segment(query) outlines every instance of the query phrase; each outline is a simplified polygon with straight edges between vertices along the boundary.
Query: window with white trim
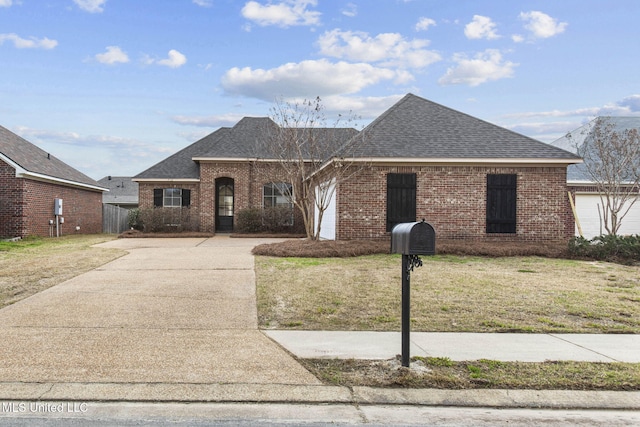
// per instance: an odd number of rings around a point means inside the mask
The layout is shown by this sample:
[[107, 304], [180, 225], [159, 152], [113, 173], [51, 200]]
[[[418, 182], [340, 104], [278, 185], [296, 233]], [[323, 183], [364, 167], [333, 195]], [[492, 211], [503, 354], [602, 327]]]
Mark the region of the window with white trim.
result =
[[178, 188], [165, 188], [163, 196], [163, 207], [182, 207], [182, 189]]
[[293, 208], [293, 204], [291, 203], [290, 196], [292, 193], [292, 188], [291, 184], [285, 183], [270, 183], [263, 186], [263, 207], [267, 208], [270, 207], [286, 207]]

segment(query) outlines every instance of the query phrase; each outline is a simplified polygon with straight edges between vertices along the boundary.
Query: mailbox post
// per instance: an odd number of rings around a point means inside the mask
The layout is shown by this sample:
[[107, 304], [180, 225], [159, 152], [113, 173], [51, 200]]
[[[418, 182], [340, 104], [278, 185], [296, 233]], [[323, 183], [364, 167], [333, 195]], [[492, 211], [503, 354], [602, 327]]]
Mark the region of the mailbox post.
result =
[[421, 222], [402, 223], [398, 224], [393, 228], [391, 238], [391, 253], [398, 253], [402, 254], [402, 319], [401, 323], [402, 331], [402, 366], [409, 367], [410, 363], [410, 275], [414, 268], [422, 266], [422, 261], [419, 255], [435, 255], [435, 232], [432, 226], [423, 219]]

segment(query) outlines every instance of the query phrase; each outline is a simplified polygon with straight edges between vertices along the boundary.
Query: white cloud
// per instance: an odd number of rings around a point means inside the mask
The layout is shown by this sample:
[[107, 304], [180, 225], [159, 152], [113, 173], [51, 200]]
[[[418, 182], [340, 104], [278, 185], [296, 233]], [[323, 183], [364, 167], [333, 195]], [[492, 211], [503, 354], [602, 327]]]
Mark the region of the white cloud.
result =
[[126, 63], [130, 61], [128, 55], [117, 46], [106, 46], [106, 53], [96, 54], [95, 59], [99, 62], [105, 64], [112, 65], [118, 63]]
[[103, 7], [107, 0], [73, 0], [76, 5], [81, 9], [87, 12], [92, 13], [100, 13], [104, 11], [104, 7]]
[[307, 8], [317, 5], [317, 0], [283, 0], [278, 3], [270, 3], [263, 5], [255, 1], [250, 1], [246, 3], [241, 12], [243, 17], [256, 23], [261, 26], [268, 26], [273, 25], [285, 28], [290, 26], [305, 25], [319, 25], [321, 13]]
[[516, 43], [520, 43], [524, 41], [525, 40], [523, 36], [518, 34], [515, 34], [511, 36], [513, 42], [514, 41]]
[[189, 116], [179, 115], [171, 117], [172, 121], [181, 125], [204, 127], [210, 127], [233, 126], [245, 116], [241, 114], [227, 113], [229, 114], [205, 116]]
[[296, 97], [305, 97], [355, 93], [366, 87], [384, 80], [391, 80], [407, 77], [390, 69], [373, 67], [369, 64], [358, 63], [354, 64], [343, 62], [333, 63], [325, 59], [303, 61], [299, 63], [288, 63], [273, 69], [253, 69], [249, 67], [241, 68], [234, 67], [226, 72], [221, 81], [222, 87], [228, 94], [248, 96], [272, 102], [279, 97], [289, 98]]
[[569, 110], [554, 110], [535, 112], [524, 112], [505, 115], [508, 118], [524, 119], [537, 118], [554, 118], [577, 117], [593, 117], [609, 115], [618, 116], [640, 116], [640, 94], [634, 94], [613, 103], [609, 103], [602, 106], [580, 108]]
[[[358, 116], [358, 120], [367, 121], [374, 119], [402, 98], [405, 94], [394, 95], [381, 97], [366, 97], [334, 95], [322, 97], [322, 103], [328, 115], [333, 115], [342, 114], [343, 116], [348, 112], [352, 112]], [[353, 123], [348, 126], [357, 127], [365, 123]]]
[[141, 62], [146, 65], [151, 65], [155, 64], [165, 66], [172, 68], [178, 68], [186, 63], [187, 59], [185, 55], [174, 49], [171, 49], [168, 53], [167, 58], [163, 59], [158, 59], [146, 54], [142, 56]]
[[564, 32], [568, 24], [565, 22], [559, 22], [554, 18], [542, 12], [536, 11], [532, 11], [528, 12], [524, 12], [520, 13], [519, 18], [526, 23], [524, 26], [531, 34], [533, 38], [548, 38]]
[[363, 32], [341, 31], [339, 28], [325, 33], [318, 40], [321, 54], [337, 58], [365, 62], [376, 62], [383, 66], [393, 66], [413, 68], [424, 68], [433, 63], [441, 60], [441, 56], [437, 52], [424, 49], [429, 45], [429, 41], [424, 39], [405, 40], [402, 35], [395, 33], [383, 33], [373, 37]]
[[349, 17], [353, 17], [357, 16], [357, 7], [358, 6], [353, 3], [347, 3], [347, 4], [341, 11], [342, 14]]
[[503, 126], [513, 130], [536, 138], [543, 141], [552, 142], [599, 116], [627, 116], [640, 117], [640, 94], [634, 94], [615, 102], [593, 107], [586, 107], [564, 110], [555, 110], [513, 113], [505, 115], [501, 118], [511, 123]]
[[628, 108], [630, 113], [640, 113], [640, 94], [636, 94], [625, 98], [617, 103], [618, 105], [623, 107]]
[[13, 33], [9, 33], [7, 34], [0, 34], [0, 46], [6, 41], [12, 42], [16, 48], [21, 49], [43, 49], [48, 50], [57, 47], [58, 41], [47, 38], [38, 39], [34, 37], [29, 39], [25, 39]]
[[187, 62], [186, 56], [178, 51], [173, 49], [168, 52], [168, 58], [157, 61], [157, 64], [165, 66], [172, 68], [177, 68], [183, 65]]
[[194, 4], [195, 4], [202, 7], [210, 7], [213, 5], [212, 0], [192, 0]]
[[438, 82], [442, 85], [450, 85], [465, 84], [471, 86], [476, 86], [491, 81], [512, 77], [514, 73], [514, 68], [518, 65], [510, 61], [504, 61], [501, 54], [498, 50], [488, 49], [483, 52], [477, 53], [474, 58], [469, 58], [464, 54], [455, 54], [453, 60], [458, 65], [448, 69], [446, 73]]
[[430, 26], [434, 26], [436, 25], [436, 21], [430, 18], [424, 17], [420, 17], [415, 27], [416, 32], [417, 31], [427, 31]]
[[485, 39], [489, 40], [496, 39], [500, 37], [496, 31], [496, 25], [491, 19], [491, 18], [479, 15], [474, 15], [473, 20], [465, 26], [464, 33], [467, 38], [472, 39]]
[[10, 7], [12, 4], [12, 0], [0, 0], [0, 7]]

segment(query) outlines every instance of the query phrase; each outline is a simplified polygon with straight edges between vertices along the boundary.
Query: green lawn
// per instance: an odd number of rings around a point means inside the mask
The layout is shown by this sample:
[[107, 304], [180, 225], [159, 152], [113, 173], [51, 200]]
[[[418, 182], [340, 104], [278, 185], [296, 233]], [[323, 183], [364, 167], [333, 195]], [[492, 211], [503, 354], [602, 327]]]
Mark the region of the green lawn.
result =
[[[496, 258], [444, 255], [423, 257], [424, 266], [413, 271], [411, 278], [411, 309], [412, 331], [466, 332], [539, 332], [576, 333], [640, 333], [640, 267], [601, 262], [568, 260], [537, 257], [506, 257]], [[371, 255], [352, 258], [292, 258], [256, 257], [256, 266], [259, 320], [261, 328], [324, 330], [359, 330], [400, 331], [401, 305], [401, 259], [399, 255]]]

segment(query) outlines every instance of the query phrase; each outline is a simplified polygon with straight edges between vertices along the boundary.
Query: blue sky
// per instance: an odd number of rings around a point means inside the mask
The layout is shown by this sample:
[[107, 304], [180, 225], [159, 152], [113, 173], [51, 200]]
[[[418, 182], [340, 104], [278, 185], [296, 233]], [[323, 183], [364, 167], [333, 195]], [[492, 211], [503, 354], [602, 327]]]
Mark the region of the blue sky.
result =
[[244, 116], [268, 116], [276, 99], [296, 100], [320, 96], [329, 114], [354, 112], [362, 127], [409, 92], [549, 143], [599, 115], [640, 116], [640, 24], [640, 0], [351, 0], [0, 0], [0, 124], [96, 179], [109, 175], [135, 175], [221, 126], [231, 126]]

